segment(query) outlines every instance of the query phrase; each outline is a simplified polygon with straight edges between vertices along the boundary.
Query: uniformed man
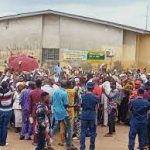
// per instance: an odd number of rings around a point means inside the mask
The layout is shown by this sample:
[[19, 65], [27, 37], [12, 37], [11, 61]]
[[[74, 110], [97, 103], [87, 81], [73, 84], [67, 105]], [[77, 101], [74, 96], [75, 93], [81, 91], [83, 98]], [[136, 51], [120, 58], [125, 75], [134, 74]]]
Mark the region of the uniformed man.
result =
[[81, 129], [80, 146], [80, 150], [84, 150], [86, 149], [85, 142], [86, 135], [88, 130], [89, 130], [89, 135], [91, 139], [90, 142], [90, 148], [88, 149], [93, 150], [95, 150], [95, 146], [96, 130], [96, 106], [98, 102], [97, 96], [93, 94], [94, 84], [93, 82], [88, 82], [87, 85], [87, 90], [86, 94], [82, 95], [82, 102], [81, 107], [82, 105], [81, 122]]
[[147, 127], [148, 120], [147, 119], [147, 114], [150, 108], [150, 102], [147, 100], [143, 98], [144, 94], [144, 90], [143, 89], [139, 89], [138, 92], [138, 96], [130, 102], [130, 103], [129, 107], [132, 113], [132, 115], [130, 123], [129, 141], [129, 145], [128, 146], [129, 150], [134, 150], [134, 149], [136, 134], [138, 134], [139, 138], [139, 148], [140, 150], [144, 150], [145, 138], [144, 132], [142, 131], [145, 131]]

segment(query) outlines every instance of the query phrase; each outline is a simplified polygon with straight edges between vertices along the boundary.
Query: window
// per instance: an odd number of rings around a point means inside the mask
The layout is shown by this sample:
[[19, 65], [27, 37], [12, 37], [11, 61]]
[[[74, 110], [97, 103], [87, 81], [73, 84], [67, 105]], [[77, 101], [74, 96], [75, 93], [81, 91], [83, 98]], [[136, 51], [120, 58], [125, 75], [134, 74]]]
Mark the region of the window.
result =
[[59, 49], [55, 48], [49, 48], [51, 49], [43, 48], [42, 51], [42, 61], [51, 60], [59, 60]]

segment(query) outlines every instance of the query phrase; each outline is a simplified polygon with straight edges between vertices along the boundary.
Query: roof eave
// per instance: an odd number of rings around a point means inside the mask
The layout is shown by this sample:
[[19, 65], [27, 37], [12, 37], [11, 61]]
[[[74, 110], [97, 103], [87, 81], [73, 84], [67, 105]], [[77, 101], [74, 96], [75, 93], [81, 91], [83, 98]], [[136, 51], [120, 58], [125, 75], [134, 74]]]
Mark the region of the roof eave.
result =
[[116, 23], [111, 22], [98, 19], [91, 18], [89, 17], [85, 17], [77, 15], [70, 14], [62, 12], [55, 11], [51, 10], [46, 10], [44, 11], [32, 12], [19, 14], [15, 15], [6, 16], [2, 17], [0, 17], [0, 21], [6, 20], [15, 19], [26, 17], [30, 17], [34, 16], [50, 14], [62, 16], [76, 19], [87, 21], [91, 22], [105, 25], [110, 26], [117, 28], [120, 28], [121, 29], [130, 31], [142, 34], [150, 34], [150, 31], [142, 29], [141, 29], [134, 27], [129, 26]]

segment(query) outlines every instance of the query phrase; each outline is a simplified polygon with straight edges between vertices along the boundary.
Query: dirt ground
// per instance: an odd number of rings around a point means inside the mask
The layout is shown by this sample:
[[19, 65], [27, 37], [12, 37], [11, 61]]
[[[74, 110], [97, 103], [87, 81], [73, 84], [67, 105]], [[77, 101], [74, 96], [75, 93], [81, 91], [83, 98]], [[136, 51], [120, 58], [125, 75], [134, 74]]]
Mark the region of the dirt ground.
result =
[[[127, 126], [117, 126], [117, 134], [112, 137], [103, 137], [106, 132], [107, 134], [107, 128], [105, 127], [98, 127], [97, 132], [98, 135], [96, 141], [96, 150], [127, 150], [128, 140], [128, 135], [129, 127]], [[27, 141], [19, 141], [19, 135], [15, 133], [11, 130], [8, 135], [8, 141], [9, 145], [5, 147], [0, 147], [0, 150], [34, 150], [35, 148], [31, 143], [33, 142]], [[59, 137], [57, 135], [54, 139], [53, 146], [55, 149], [56, 150], [65, 150], [65, 147], [62, 147], [58, 146], [59, 141]], [[79, 141], [74, 141], [73, 143], [79, 148]], [[86, 150], [88, 150], [89, 143], [89, 139], [86, 140], [87, 144]]]

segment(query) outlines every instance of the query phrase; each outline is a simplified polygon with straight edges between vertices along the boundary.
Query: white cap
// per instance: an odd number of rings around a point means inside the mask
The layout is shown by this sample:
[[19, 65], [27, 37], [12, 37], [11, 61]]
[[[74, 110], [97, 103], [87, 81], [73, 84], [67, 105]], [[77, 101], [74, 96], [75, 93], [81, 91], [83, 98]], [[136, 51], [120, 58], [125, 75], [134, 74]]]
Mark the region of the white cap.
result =
[[80, 82], [80, 79], [79, 78], [75, 78], [75, 82]]
[[17, 84], [16, 82], [16, 88], [19, 88], [17, 87], [24, 84], [22, 82], [18, 82]]

